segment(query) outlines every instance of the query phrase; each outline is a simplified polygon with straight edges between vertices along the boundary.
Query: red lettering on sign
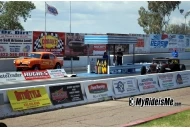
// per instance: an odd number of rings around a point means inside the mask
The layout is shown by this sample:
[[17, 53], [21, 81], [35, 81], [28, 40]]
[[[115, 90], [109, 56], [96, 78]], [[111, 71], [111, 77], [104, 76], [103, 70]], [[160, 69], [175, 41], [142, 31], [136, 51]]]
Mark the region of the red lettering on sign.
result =
[[26, 80], [30, 80], [41, 79], [47, 79], [51, 78], [49, 74], [46, 70], [42, 71], [24, 71], [22, 72], [24, 77], [25, 77]]
[[38, 98], [41, 97], [40, 91], [38, 90], [30, 90], [32, 91], [28, 90], [24, 90], [26, 91], [20, 92], [15, 91], [14, 93], [17, 100], [18, 101], [23, 100], [27, 100], [25, 99], [30, 100], [34, 98]]

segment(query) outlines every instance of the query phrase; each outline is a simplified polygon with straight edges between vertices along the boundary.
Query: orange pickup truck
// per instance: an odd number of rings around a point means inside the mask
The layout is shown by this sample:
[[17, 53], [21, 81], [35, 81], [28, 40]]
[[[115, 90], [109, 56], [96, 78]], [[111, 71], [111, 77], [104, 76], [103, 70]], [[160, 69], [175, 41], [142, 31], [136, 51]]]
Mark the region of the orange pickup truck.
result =
[[59, 60], [53, 53], [47, 52], [32, 52], [26, 57], [18, 58], [14, 60], [14, 64], [17, 70], [17, 71], [28, 70], [37, 70], [54, 69], [61, 69], [63, 65], [63, 60]]

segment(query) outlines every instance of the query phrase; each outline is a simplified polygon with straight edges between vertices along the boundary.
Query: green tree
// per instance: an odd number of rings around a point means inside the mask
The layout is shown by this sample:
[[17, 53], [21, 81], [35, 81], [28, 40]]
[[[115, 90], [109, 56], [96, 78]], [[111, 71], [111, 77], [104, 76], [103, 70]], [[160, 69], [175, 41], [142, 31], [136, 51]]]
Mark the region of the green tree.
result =
[[[0, 29], [10, 30], [14, 30], [19, 29], [24, 30], [23, 26], [22, 26], [20, 21], [22, 17], [24, 20], [25, 23], [28, 17], [29, 18], [31, 17], [30, 12], [34, 9], [36, 8], [34, 4], [35, 3], [33, 3], [29, 1], [12, 1], [2, 2], [1, 0], [0, 5], [1, 5], [0, 8], [2, 8], [0, 16]], [[4, 7], [3, 5], [4, 3]]]
[[182, 34], [187, 35], [185, 34], [190, 34], [190, 20], [186, 26], [186, 30], [185, 28], [185, 24], [184, 23], [180, 24], [169, 24], [166, 30], [166, 33], [171, 34]]
[[[158, 34], [162, 33], [162, 30], [165, 25], [165, 29], [167, 24], [168, 23], [171, 12], [175, 10], [179, 5], [182, 2], [178, 1], [148, 1], [148, 9], [147, 11], [144, 7], [140, 7], [139, 12], [138, 24], [142, 27], [143, 27], [143, 31], [147, 34], [149, 34], [153, 33]], [[166, 16], [169, 19], [167, 20], [166, 21]]]

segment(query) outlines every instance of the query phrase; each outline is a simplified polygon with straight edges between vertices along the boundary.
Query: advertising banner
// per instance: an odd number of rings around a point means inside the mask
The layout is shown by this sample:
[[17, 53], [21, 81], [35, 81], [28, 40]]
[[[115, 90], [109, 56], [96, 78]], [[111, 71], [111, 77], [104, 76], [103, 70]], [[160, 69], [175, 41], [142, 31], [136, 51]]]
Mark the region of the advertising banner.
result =
[[159, 74], [158, 77], [159, 84], [161, 88], [165, 90], [166, 89], [172, 89], [176, 87], [175, 76], [175, 74], [173, 73], [168, 73], [164, 74]]
[[177, 86], [175, 87], [182, 87], [189, 86], [190, 84], [190, 71], [185, 71], [187, 72], [181, 72], [175, 73], [175, 78], [174, 76]]
[[137, 86], [137, 83], [135, 78], [123, 78], [121, 79], [117, 79], [112, 81], [112, 83], [114, 90], [115, 95], [131, 94], [138, 93], [140, 92]]
[[93, 55], [98, 55], [96, 56], [100, 55], [103, 56], [104, 54], [105, 51], [106, 53], [106, 45], [96, 44], [98, 45], [93, 45]]
[[168, 37], [169, 41], [168, 39], [169, 44], [168, 47], [170, 52], [174, 50], [175, 49], [179, 52], [184, 52], [185, 50], [185, 41], [186, 43], [185, 35], [172, 34], [168, 34]]
[[169, 38], [168, 40], [168, 34], [161, 34], [163, 35], [159, 34], [152, 34], [148, 35], [150, 36], [150, 48], [168, 48], [169, 44], [168, 42]]
[[25, 79], [21, 72], [3, 72], [5, 73], [0, 73], [0, 82], [4, 82], [17, 81], [24, 81]]
[[32, 43], [33, 35], [32, 31], [20, 31], [4, 30], [0, 30], [0, 57], [16, 57], [27, 56], [29, 52], [33, 51], [32, 50]]
[[8, 98], [12, 107], [13, 111], [16, 111], [29, 109], [41, 107], [47, 106], [51, 105], [51, 102], [47, 93], [45, 87], [39, 87], [35, 88], [19, 89], [12, 90], [8, 90], [7, 92]]
[[47, 79], [51, 78], [48, 72], [46, 71], [48, 70], [42, 70], [38, 71], [22, 71], [23, 77], [24, 75], [25, 80], [32, 80], [43, 79]]
[[[65, 50], [65, 56], [87, 56], [88, 51], [87, 50], [87, 46], [88, 45], [84, 44], [84, 35], [86, 34], [82, 33], [66, 33], [66, 37]], [[89, 55], [92, 55], [93, 51], [93, 45], [90, 45], [89, 48]]]
[[65, 33], [59, 32], [48, 32], [45, 34], [44, 32], [38, 31], [34, 31], [33, 34], [33, 51], [36, 52], [41, 52], [45, 51], [54, 53], [56, 56], [60, 56], [60, 57], [64, 56], [64, 49], [65, 37]]
[[108, 86], [111, 86], [110, 82], [106, 80], [101, 80], [103, 81], [97, 81], [91, 82], [93, 81], [83, 83], [83, 85], [85, 89], [85, 91], [88, 101], [96, 101], [101, 100], [105, 98], [109, 98], [108, 97], [113, 95], [112, 88]]
[[148, 93], [149, 92], [153, 92], [159, 90], [158, 81], [157, 76], [155, 75], [144, 75], [146, 76], [141, 76], [137, 77], [138, 85], [139, 88], [141, 92]]
[[64, 69], [53, 69], [51, 70], [47, 70], [47, 71], [49, 74], [51, 78], [63, 78], [66, 74], [66, 73]]
[[65, 103], [76, 102], [84, 100], [83, 97], [82, 91], [81, 88], [81, 84], [79, 83], [77, 84], [71, 84], [63, 85], [53, 86], [49, 87], [51, 100], [53, 105], [56, 105]]
[[185, 38], [186, 40], [185, 45], [186, 43], [185, 52], [190, 52], [190, 35], [186, 35]]

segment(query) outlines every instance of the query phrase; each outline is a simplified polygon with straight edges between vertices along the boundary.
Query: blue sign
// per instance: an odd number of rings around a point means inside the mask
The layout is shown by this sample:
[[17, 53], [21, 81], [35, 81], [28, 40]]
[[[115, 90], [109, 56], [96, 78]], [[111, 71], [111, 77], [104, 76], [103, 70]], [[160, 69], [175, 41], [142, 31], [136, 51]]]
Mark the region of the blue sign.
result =
[[152, 46], [156, 48], [167, 48], [168, 44], [168, 41], [156, 41], [152, 40], [151, 43], [150, 47], [151, 46]]
[[179, 35], [178, 38], [180, 39], [184, 39], [184, 36], [183, 35]]

